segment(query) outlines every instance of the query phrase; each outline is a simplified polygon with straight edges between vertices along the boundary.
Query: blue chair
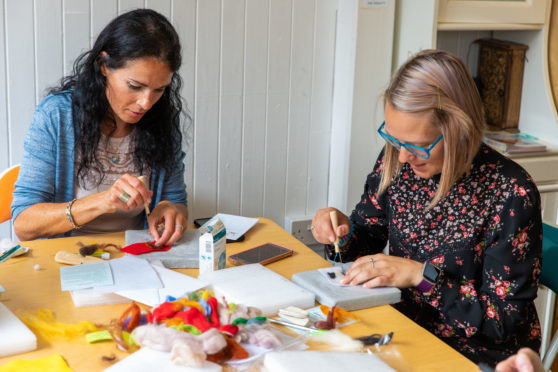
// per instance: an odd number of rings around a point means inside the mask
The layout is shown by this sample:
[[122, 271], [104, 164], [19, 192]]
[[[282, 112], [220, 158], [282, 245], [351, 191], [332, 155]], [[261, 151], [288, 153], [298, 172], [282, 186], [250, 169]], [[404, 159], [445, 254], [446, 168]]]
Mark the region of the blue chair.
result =
[[[543, 263], [541, 273], [540, 283], [547, 287], [555, 293], [558, 293], [558, 270], [555, 268], [558, 263], [558, 227], [543, 222]], [[545, 370], [549, 370], [558, 352], [558, 332], [553, 335], [553, 336], [547, 351], [542, 355], [542, 359]]]

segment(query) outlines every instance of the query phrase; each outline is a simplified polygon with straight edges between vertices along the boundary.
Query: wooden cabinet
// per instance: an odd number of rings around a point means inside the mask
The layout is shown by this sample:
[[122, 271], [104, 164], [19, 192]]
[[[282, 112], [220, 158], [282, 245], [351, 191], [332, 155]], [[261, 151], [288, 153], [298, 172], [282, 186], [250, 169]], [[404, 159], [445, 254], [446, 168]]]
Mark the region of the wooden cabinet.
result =
[[439, 0], [438, 7], [438, 29], [473, 29], [509, 29], [527, 29], [542, 28], [545, 22], [548, 0], [516, 0], [496, 1], [474, 0]]

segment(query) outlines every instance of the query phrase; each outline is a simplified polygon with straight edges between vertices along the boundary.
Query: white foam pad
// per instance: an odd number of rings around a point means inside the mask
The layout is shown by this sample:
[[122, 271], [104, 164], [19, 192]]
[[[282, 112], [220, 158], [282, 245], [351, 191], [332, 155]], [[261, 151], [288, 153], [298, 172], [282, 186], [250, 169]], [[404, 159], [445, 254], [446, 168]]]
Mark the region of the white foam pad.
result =
[[379, 358], [373, 354], [361, 353], [327, 352], [319, 351], [282, 351], [267, 353], [264, 358], [264, 366], [266, 371], [271, 372], [308, 372], [310, 367], [311, 371], [329, 372], [352, 371], [363, 371], [390, 372], [395, 371]]
[[86, 288], [88, 289], [76, 290], [70, 291], [71, 296], [75, 306], [78, 307], [92, 306], [107, 305], [129, 303], [131, 299], [112, 293], [100, 293], [96, 292], [94, 288]]
[[117, 371], [127, 372], [131, 371], [138, 372], [150, 372], [154, 371], [177, 372], [193, 372], [197, 371], [218, 372], [222, 372], [222, 367], [219, 365], [211, 362], [205, 361], [201, 367], [191, 367], [173, 364], [170, 360], [170, 353], [153, 350], [149, 348], [144, 347], [106, 369], [105, 372], [119, 372]]
[[321, 273], [315, 270], [297, 273], [292, 276], [292, 281], [302, 287], [315, 294], [317, 302], [330, 307], [336, 305], [346, 310], [351, 311], [388, 304], [399, 303], [401, 296], [401, 292], [398, 288], [392, 287], [366, 288], [359, 286], [336, 286], [327, 281]]
[[37, 340], [35, 334], [29, 330], [25, 324], [18, 318], [4, 305], [0, 302], [0, 357], [31, 351], [37, 349]]
[[298, 286], [282, 276], [259, 264], [248, 264], [229, 268], [201, 275], [199, 278], [211, 284], [217, 297], [225, 296], [226, 301], [258, 308], [262, 311], [264, 315], [270, 315], [277, 314], [278, 310], [286, 307], [290, 305], [305, 308], [314, 307], [315, 296], [310, 292]]

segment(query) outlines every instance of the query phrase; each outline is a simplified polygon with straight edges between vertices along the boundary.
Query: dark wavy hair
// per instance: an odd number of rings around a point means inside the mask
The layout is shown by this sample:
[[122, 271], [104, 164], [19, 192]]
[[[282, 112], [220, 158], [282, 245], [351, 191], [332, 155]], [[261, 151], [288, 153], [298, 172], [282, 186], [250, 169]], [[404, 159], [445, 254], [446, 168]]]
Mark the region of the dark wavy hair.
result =
[[150, 9], [137, 9], [122, 14], [111, 21], [100, 33], [92, 49], [79, 56], [74, 63], [72, 74], [64, 77], [59, 86], [48, 91], [54, 94], [67, 90], [72, 90], [72, 114], [75, 127], [80, 127], [75, 142], [76, 149], [81, 155], [77, 173], [80, 184], [89, 170], [96, 170], [100, 175], [99, 183], [104, 176], [104, 172], [95, 154], [101, 138], [100, 125], [103, 119], [115, 120], [110, 113], [110, 107], [106, 94], [106, 79], [101, 72], [103, 62], [110, 70], [124, 67], [127, 62], [146, 57], [153, 57], [167, 64], [173, 73], [171, 81], [160, 98], [135, 126], [134, 144], [135, 166], [141, 170], [146, 165], [152, 168], [164, 168], [169, 172], [181, 153], [182, 133], [180, 127], [180, 117], [183, 109], [180, 93], [183, 81], [177, 72], [181, 65], [181, 47], [178, 35], [168, 20], [162, 15]]

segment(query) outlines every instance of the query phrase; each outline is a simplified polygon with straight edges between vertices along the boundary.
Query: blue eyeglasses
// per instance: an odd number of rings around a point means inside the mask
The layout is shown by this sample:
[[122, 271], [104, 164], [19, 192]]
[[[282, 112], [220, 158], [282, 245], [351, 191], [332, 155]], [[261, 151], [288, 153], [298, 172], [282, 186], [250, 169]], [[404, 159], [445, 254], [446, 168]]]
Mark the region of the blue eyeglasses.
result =
[[383, 139], [398, 150], [402, 147], [407, 151], [415, 156], [426, 159], [430, 158], [430, 152], [443, 137], [443, 133], [438, 137], [435, 142], [431, 144], [428, 148], [424, 148], [419, 146], [403, 143], [384, 132], [383, 129], [385, 126], [385, 120], [379, 128], [378, 132]]

